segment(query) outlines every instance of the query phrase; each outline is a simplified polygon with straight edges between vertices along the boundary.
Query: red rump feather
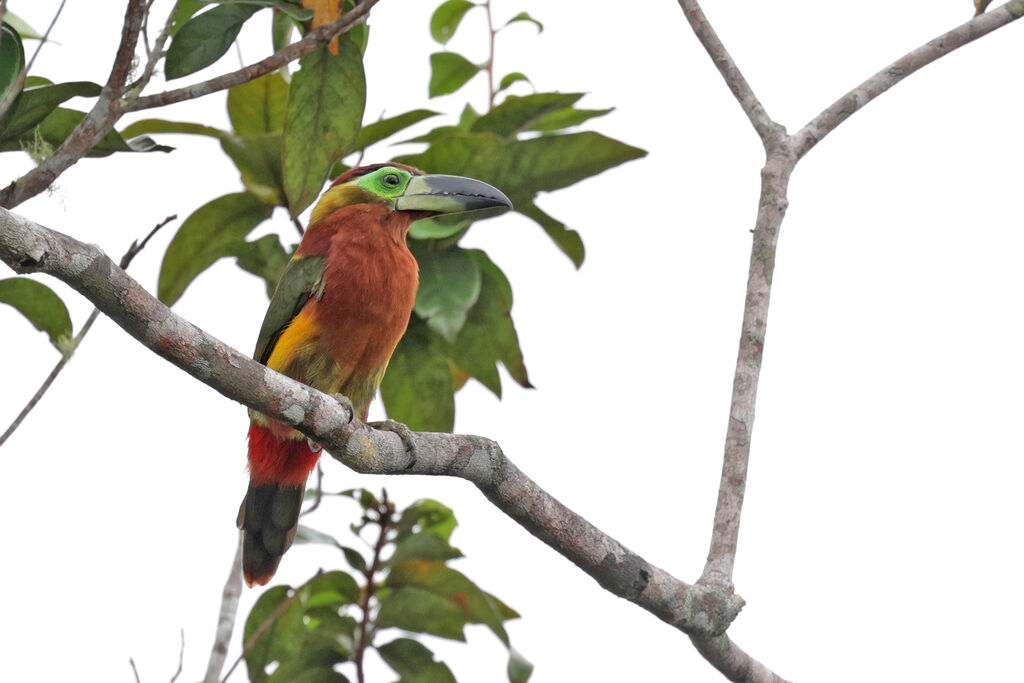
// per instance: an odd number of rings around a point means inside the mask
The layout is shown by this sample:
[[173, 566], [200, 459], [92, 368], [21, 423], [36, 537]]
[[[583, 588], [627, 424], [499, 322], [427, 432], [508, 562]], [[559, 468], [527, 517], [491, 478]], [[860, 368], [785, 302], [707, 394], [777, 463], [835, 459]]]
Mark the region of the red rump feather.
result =
[[279, 439], [270, 430], [252, 422], [249, 431], [249, 465], [251, 477], [251, 486], [260, 486], [272, 484], [282, 487], [297, 488], [304, 487], [309, 474], [315, 466], [320, 456], [320, 452], [314, 452], [310, 449], [306, 439]]

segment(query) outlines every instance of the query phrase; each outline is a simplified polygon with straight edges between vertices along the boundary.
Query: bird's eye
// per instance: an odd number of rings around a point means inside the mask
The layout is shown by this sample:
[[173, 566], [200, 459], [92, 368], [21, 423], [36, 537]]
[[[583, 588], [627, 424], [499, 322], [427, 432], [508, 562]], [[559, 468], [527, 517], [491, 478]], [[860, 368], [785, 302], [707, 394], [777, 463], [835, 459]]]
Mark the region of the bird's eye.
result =
[[400, 186], [401, 181], [400, 177], [394, 173], [390, 173], [383, 176], [381, 180], [384, 185], [392, 188]]

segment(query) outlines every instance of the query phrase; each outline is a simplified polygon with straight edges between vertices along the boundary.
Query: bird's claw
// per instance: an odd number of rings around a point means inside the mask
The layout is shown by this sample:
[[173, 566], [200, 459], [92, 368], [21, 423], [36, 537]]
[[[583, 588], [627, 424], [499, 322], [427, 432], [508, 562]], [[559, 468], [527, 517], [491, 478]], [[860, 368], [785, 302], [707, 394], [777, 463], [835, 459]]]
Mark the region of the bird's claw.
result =
[[408, 426], [394, 420], [387, 419], [388, 420], [367, 423], [367, 425], [377, 430], [393, 432], [398, 435], [401, 440], [410, 459], [405, 469], [410, 469], [417, 463], [417, 449], [414, 434]]
[[348, 412], [348, 422], [352, 422], [355, 417], [354, 406], [351, 400], [345, 395], [338, 393], [336, 393], [331, 396], [343, 406]]

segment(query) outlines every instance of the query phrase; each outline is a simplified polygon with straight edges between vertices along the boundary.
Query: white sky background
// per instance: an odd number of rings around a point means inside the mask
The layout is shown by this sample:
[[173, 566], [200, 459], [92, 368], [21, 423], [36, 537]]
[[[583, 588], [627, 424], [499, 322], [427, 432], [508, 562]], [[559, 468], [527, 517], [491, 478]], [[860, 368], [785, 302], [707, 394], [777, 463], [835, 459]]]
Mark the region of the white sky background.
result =
[[[1021, 206], [1024, 22], [988, 36], [912, 76], [844, 124], [801, 163], [794, 177], [778, 257], [736, 574], [737, 591], [749, 602], [730, 631], [737, 643], [780, 674], [797, 680], [1007, 680], [1019, 675], [1024, 559], [1020, 544], [1022, 459], [1021, 270], [1024, 212]], [[456, 430], [494, 437], [517, 464], [555, 496], [658, 566], [689, 582], [698, 578], [706, 554], [717, 487], [762, 157], [759, 141], [672, 1], [618, 4], [494, 0], [499, 22], [525, 9], [546, 24], [543, 35], [523, 23], [498, 38], [498, 72], [524, 71], [540, 90], [588, 91], [580, 106], [617, 109], [587, 127], [648, 150], [649, 156], [539, 200], [539, 206], [583, 233], [588, 259], [578, 273], [533, 223], [514, 214], [476, 226], [465, 243], [487, 249], [514, 284], [516, 321], [534, 391], [519, 390], [508, 378], [502, 402], [474, 383], [458, 395]], [[185, 630], [184, 681], [203, 676], [236, 534], [233, 521], [245, 486], [245, 411], [153, 355], [102, 317], [50, 392], [0, 454], [2, 629], [0, 656], [6, 681], [132, 681], [127, 659], [134, 656], [143, 683], [168, 680], [177, 666], [179, 629]], [[455, 566], [523, 614], [510, 628], [514, 645], [537, 666], [532, 681], [722, 681], [679, 632], [610, 593], [498, 511], [467, 482], [439, 478], [358, 476], [327, 459], [327, 488], [386, 487], [400, 505], [431, 496], [453, 507], [461, 524], [452, 541], [468, 555]], [[707, 2], [706, 12], [771, 115], [792, 131], [880, 67], [971, 16], [969, 0], [865, 0], [859, 3]], [[236, 171], [212, 140], [175, 135], [176, 152], [84, 160], [61, 177], [54, 191], [18, 206], [19, 214], [101, 246], [115, 258], [169, 213], [183, 219], [203, 202], [242, 188]], [[453, 96], [427, 102], [430, 2], [383, 0], [372, 13], [367, 119], [425, 106], [457, 115], [466, 96], [484, 106], [483, 76]], [[125, 4], [69, 2], [34, 72], [58, 80], [106, 80]], [[267, 302], [262, 283], [225, 260], [195, 281], [175, 309], [239, 350], [250, 352]], [[0, 307], [4, 357], [0, 418], [6, 426], [50, 370], [58, 355], [16, 312]], [[431, 644], [462, 681], [504, 681], [504, 649], [485, 628], [470, 628], [470, 647]], [[293, 584], [342, 561], [338, 553], [302, 545], [290, 551], [277, 578]], [[227, 126], [223, 94], [142, 115]], [[180, 221], [161, 233], [131, 266], [131, 274], [154, 291], [160, 257]], [[482, 14], [470, 15], [451, 48], [482, 60]], [[328, 503], [310, 524], [344, 538], [353, 507]], [[10, 8], [42, 31], [59, 2], [12, 0]], [[249, 63], [267, 54], [266, 18], [243, 34], [242, 53]], [[78, 328], [92, 307], [70, 289], [46, 279], [67, 301]], [[30, 168], [26, 155], [3, 154], [0, 161], [2, 183]], [[199, 76], [237, 68], [236, 53]], [[366, 161], [384, 160], [400, 151], [377, 148]], [[259, 593], [245, 591], [240, 619]], [[282, 212], [275, 225], [292, 237]]]

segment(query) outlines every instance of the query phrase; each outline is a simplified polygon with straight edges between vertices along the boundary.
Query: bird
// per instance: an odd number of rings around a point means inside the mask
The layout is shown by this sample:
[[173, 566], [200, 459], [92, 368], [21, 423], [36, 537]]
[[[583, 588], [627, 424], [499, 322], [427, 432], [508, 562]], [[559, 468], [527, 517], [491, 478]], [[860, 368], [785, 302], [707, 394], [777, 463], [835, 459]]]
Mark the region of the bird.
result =
[[[418, 265], [405, 240], [414, 221], [434, 216], [489, 209], [490, 215], [512, 208], [512, 203], [500, 190], [484, 182], [459, 176], [428, 174], [411, 166], [393, 162], [353, 168], [337, 177], [316, 203], [301, 241], [284, 270], [270, 302], [258, 336], [254, 358], [262, 364], [325, 393], [347, 396], [353, 416], [364, 421], [389, 361], [406, 328], [414, 306], [418, 284]], [[236, 520], [242, 532], [242, 571], [249, 587], [268, 584], [295, 537], [306, 481], [320, 456], [321, 447], [289, 425], [251, 409], [248, 436], [249, 485]], [[404, 427], [396, 422], [383, 428]]]

